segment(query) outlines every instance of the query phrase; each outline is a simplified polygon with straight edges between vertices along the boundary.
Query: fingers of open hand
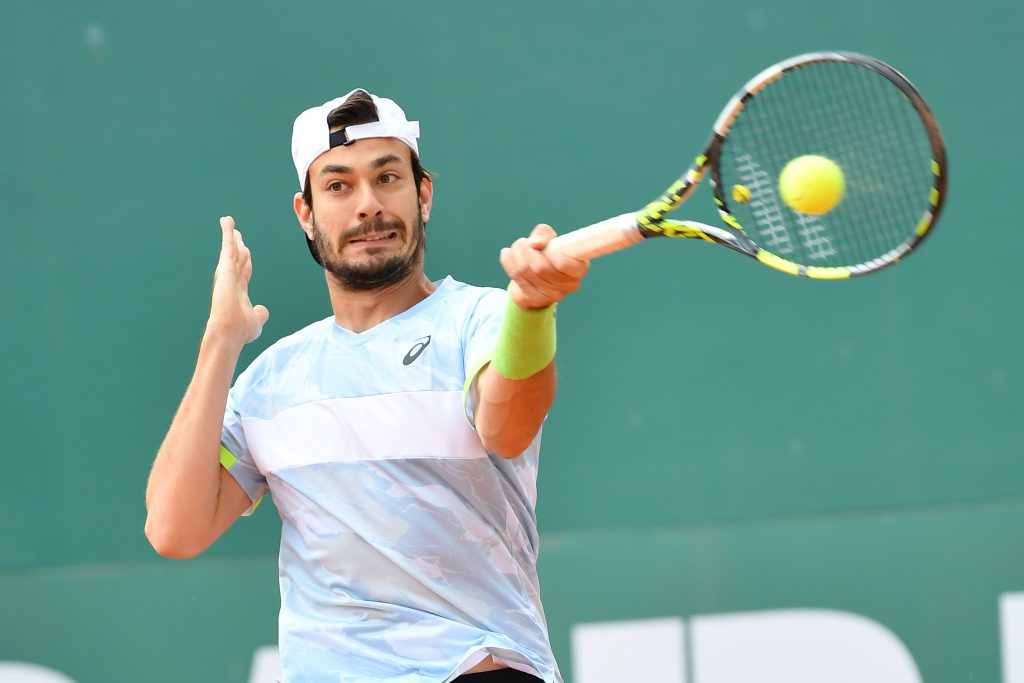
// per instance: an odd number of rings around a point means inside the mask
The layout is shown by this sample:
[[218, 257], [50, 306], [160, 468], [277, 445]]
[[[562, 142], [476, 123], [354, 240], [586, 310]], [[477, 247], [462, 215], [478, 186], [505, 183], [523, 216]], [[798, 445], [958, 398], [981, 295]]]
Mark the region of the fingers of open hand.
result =
[[220, 279], [227, 277], [236, 280], [244, 286], [250, 279], [252, 272], [251, 252], [245, 244], [241, 234], [236, 228], [232, 217], [228, 216], [220, 218], [220, 224], [222, 232], [222, 245], [215, 278]]
[[252, 271], [252, 264], [251, 253], [249, 249], [244, 243], [241, 233], [237, 230], [234, 230], [234, 239], [236, 247], [236, 256], [235, 261], [239, 275], [243, 283], [247, 283], [251, 277]]
[[252, 260], [250, 251], [231, 217], [222, 217], [220, 221], [222, 236], [221, 252], [214, 278], [213, 297], [208, 325], [222, 333], [243, 343], [252, 341], [259, 336], [269, 316], [267, 308], [261, 305], [253, 306], [248, 297], [248, 286], [252, 273]]
[[222, 233], [222, 241], [220, 257], [222, 261], [229, 260], [233, 261], [236, 256], [236, 241], [234, 235], [236, 231], [234, 221], [231, 216], [220, 217], [220, 225]]

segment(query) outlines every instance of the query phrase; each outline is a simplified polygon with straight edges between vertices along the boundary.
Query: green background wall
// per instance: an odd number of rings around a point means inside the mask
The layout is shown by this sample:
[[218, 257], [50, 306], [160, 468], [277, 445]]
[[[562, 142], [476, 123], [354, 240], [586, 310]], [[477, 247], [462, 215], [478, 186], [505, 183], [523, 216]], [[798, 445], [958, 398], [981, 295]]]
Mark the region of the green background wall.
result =
[[[253, 650], [276, 640], [276, 513], [269, 507], [237, 525], [201, 558], [182, 563], [156, 557], [143, 536], [145, 482], [150, 463], [191, 374], [219, 243], [218, 216], [232, 213], [255, 254], [252, 300], [268, 305], [272, 319], [244, 362], [277, 338], [330, 313], [322, 276], [310, 261], [290, 208], [296, 183], [288, 149], [295, 113], [359, 85], [398, 100], [422, 124], [422, 160], [438, 174], [427, 261], [428, 275], [503, 287], [497, 251], [543, 220], [564, 231], [641, 205], [673, 178], [697, 151], [719, 109], [738, 86], [770, 62], [815, 49], [850, 49], [883, 58], [909, 74], [930, 102], [948, 140], [951, 172], [950, 200], [934, 237], [905, 264], [869, 278], [843, 283], [811, 283], [782, 275], [721, 249], [696, 243], [648, 244], [595, 263], [581, 291], [560, 308], [560, 394], [546, 429], [541, 482], [542, 578], [554, 646], [570, 680], [569, 632], [574, 623], [794, 607], [823, 607], [861, 613], [891, 628], [910, 649], [926, 682], [999, 681], [998, 595], [1024, 589], [1024, 438], [1021, 434], [1024, 323], [1016, 178], [1024, 143], [1017, 117], [1024, 98], [1012, 72], [1024, 65], [1020, 3], [869, 0], [830, 4], [800, 0], [573, 2], [176, 2], [5, 0], [0, 6], [2, 165], [0, 184], [3, 394], [2, 495], [0, 504], [0, 659], [41, 663], [82, 682], [246, 681]], [[686, 211], [693, 218], [714, 221], [705, 192]]]

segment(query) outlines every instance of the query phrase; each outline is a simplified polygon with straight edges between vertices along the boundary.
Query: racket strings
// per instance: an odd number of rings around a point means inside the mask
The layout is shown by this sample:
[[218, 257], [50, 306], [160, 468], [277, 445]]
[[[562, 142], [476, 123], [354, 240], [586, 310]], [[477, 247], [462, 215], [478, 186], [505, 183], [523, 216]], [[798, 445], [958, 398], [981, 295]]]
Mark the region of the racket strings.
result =
[[[883, 150], [875, 149], [876, 165], [886, 164], [890, 172], [888, 179], [890, 192], [878, 193], [886, 210], [873, 215], [876, 229], [871, 233], [879, 237], [885, 234], [889, 238], [878, 242], [877, 253], [885, 253], [882, 249], [896, 242], [897, 248], [908, 240], [907, 228], [916, 228], [929, 185], [926, 169], [930, 169], [930, 144], [900, 146], [895, 154], [885, 154]], [[889, 122], [897, 139], [901, 141], [927, 140], [927, 132], [916, 111], [902, 93], [895, 88], [889, 88], [879, 100], [883, 112], [861, 110], [864, 116], [873, 116], [877, 122]], [[904, 197], [913, 197], [918, 201], [912, 202], [903, 201]]]
[[[842, 139], [846, 142], [837, 153], [851, 160], [848, 172], [844, 161], [839, 163], [847, 175], [847, 195], [855, 197], [859, 194], [872, 194], [870, 209], [859, 212], [857, 230], [836, 230], [834, 234], [845, 236], [850, 247], [848, 253], [857, 253], [862, 247], [868, 251], [853, 259], [858, 262], [868, 260], [869, 255], [883, 255], [904, 240], [908, 223], [895, 201], [908, 194], [894, 183], [906, 176], [905, 170], [893, 168], [892, 163], [904, 156], [889, 157], [890, 143], [886, 138], [894, 129], [886, 127], [903, 117], [894, 119], [882, 112], [891, 101], [889, 95], [899, 93], [894, 89], [885, 89], [877, 99], [858, 96], [863, 89], [861, 78], [865, 76], [879, 78], [871, 72], [857, 72], [855, 77], [837, 81], [835, 69], [819, 70], [815, 75], [824, 75], [829, 77], [822, 87], [830, 85], [838, 91], [845, 86], [852, 91], [844, 97]], [[824, 216], [816, 220], [840, 220], [844, 215], [837, 213], [833, 216]], [[920, 198], [920, 193], [912, 193], [914, 197]]]
[[[849, 96], [821, 102], [807, 96], [825, 91], [839, 92], [849, 85], [835, 80], [833, 70], [823, 70], [815, 73], [808, 72], [801, 74], [809, 83], [800, 90], [794, 90], [794, 98], [798, 100], [798, 110], [803, 114], [816, 110], [820, 112], [817, 116], [809, 117], [803, 127], [797, 131], [802, 136], [795, 138], [791, 133], [779, 141], [780, 145], [773, 147], [776, 154], [786, 154], [788, 149], [796, 149], [810, 139], [819, 140], [830, 136], [830, 125], [834, 120], [836, 130], [848, 136], [856, 129], [855, 122], [860, 117], [849, 104]], [[805, 234], [813, 227], [813, 234], [828, 245], [828, 249], [808, 249], [802, 258], [798, 255], [797, 260], [804, 263], [819, 263], [825, 261], [839, 253], [852, 253], [856, 247], [849, 235], [839, 231], [827, 231], [820, 217], [793, 212], [792, 218], [798, 226], [798, 232]]]
[[[878, 168], [883, 161], [880, 156], [878, 146], [874, 143], [876, 137], [873, 130], [862, 129], [856, 125], [857, 121], [869, 121], [875, 118], [866, 106], [864, 99], [847, 95], [842, 98], [845, 105], [842, 131], [846, 142], [839, 150], [845, 154], [859, 149], [867, 161], [866, 168], [873, 169]], [[887, 252], [885, 244], [891, 242], [885, 226], [879, 226], [873, 215], [866, 217], [867, 223], [859, 234], [873, 253], [880, 254]], [[837, 82], [834, 69], [826, 69], [827, 73], [808, 74], [818, 76], [828, 76], [826, 87], [837, 89], [851, 86], [850, 83]], [[843, 231], [835, 231], [846, 239], [847, 253], [854, 253], [858, 247], [853, 235]], [[852, 183], [853, 178], [848, 178], [847, 183], [856, 189], [856, 183]], [[822, 135], [827, 135], [828, 131], [821, 131]], [[882, 197], [877, 201], [885, 201]]]
[[[862, 211], [859, 217], [861, 230], [848, 233], [852, 237], [863, 238], [861, 243], [874, 255], [883, 255], [905, 240], [908, 220], [904, 210], [898, 203], [900, 198], [908, 196], [907, 190], [896, 184], [907, 177], [907, 170], [894, 167], [906, 154], [890, 155], [891, 144], [886, 137], [897, 130], [893, 125], [901, 122], [905, 117], [892, 110], [892, 95], [903, 97], [896, 89], [887, 87], [870, 98], [857, 96], [864, 88], [860, 81], [866, 77], [875, 79], [872, 84], [888, 84], [872, 72], [856, 71], [856, 76], [841, 83], [836, 83], [836, 69], [828, 69], [829, 81], [837, 87], [844, 85], [852, 86], [852, 96], [844, 98], [848, 103], [844, 137], [849, 140], [848, 149], [843, 150], [853, 159], [848, 181], [851, 197], [859, 193], [872, 195], [872, 210]], [[920, 199], [920, 192], [914, 192], [910, 196]], [[865, 255], [857, 261], [867, 260]], [[836, 218], [843, 218], [837, 212]]]
[[[903, 102], [895, 102], [891, 97], [889, 101], [894, 120], [900, 120], [903, 125], [903, 135], [908, 139], [919, 139], [923, 137], [929, 137], [929, 133], [923, 121], [917, 116], [897, 116], [901, 111], [905, 111], [906, 107], [899, 107]], [[904, 172], [908, 174], [921, 169], [927, 169], [931, 172], [932, 164], [932, 149], [930, 144], [926, 145], [916, 145], [907, 149], [908, 154], [901, 159], [904, 163]], [[934, 179], [933, 174], [929, 174], [925, 183], [930, 193]], [[923, 213], [919, 211], [917, 216], [912, 214], [908, 216], [911, 220], [919, 221]], [[913, 159], [910, 158], [909, 152], [916, 152], [917, 156]], [[930, 196], [927, 209], [930, 210]]]
[[[765, 249], [784, 258], [807, 265], [836, 266], [866, 263], [907, 247], [927, 206], [932, 178], [931, 167], [932, 147], [928, 132], [915, 107], [901, 90], [877, 72], [850, 63], [816, 63], [789, 72], [750, 99], [732, 126], [723, 145], [720, 168], [723, 198], [728, 198], [734, 185], [743, 185], [750, 191], [749, 203], [728, 206], [753, 239]], [[841, 203], [823, 215], [811, 215], [795, 211], [783, 201], [778, 188], [778, 176], [789, 160], [809, 153], [824, 156], [836, 162], [845, 176], [845, 192]]]
[[[858, 152], [866, 159], [862, 170], [855, 165], [854, 170], [863, 172], [865, 180], [861, 181], [860, 175], [852, 175], [847, 181], [853, 191], [870, 189], [870, 178], [877, 177], [886, 163], [881, 140], [873, 125], [857, 126], [855, 121], [873, 122], [893, 120], [889, 115], [881, 115], [876, 109], [878, 103], [864, 98], [851, 97], [845, 99], [849, 102], [846, 132], [849, 137], [849, 151]], [[877, 211], [865, 213], [862, 218], [864, 228], [854, 235], [862, 237], [864, 245], [875, 255], [881, 255], [890, 251], [892, 245], [898, 244], [903, 236], [896, 226], [907, 224], [894, 216], [894, 208], [891, 203], [892, 192], [878, 192], [875, 199]], [[842, 83], [835, 83], [835, 70], [829, 70], [834, 87], [840, 87]], [[851, 243], [851, 254], [859, 246]], [[893, 217], [893, 220], [879, 220], [884, 217]], [[893, 189], [890, 182], [886, 187]]]

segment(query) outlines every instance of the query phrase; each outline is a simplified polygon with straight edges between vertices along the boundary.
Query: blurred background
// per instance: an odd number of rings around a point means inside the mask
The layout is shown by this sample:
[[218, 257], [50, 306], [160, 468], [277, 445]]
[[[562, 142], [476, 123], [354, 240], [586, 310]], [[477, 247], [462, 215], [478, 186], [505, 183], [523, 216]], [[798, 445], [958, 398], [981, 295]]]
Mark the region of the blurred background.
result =
[[[243, 364], [279, 337], [330, 313], [322, 273], [310, 259], [290, 206], [296, 183], [289, 150], [292, 119], [301, 110], [360, 86], [397, 100], [422, 127], [421, 159], [437, 175], [427, 257], [428, 275], [504, 287], [497, 251], [543, 220], [564, 231], [643, 205], [689, 164], [728, 96], [764, 66], [804, 51], [842, 48], [874, 55], [905, 72], [928, 99], [948, 141], [951, 183], [946, 208], [934, 236], [902, 265], [854, 282], [818, 283], [788, 277], [720, 248], [694, 242], [647, 244], [594, 263], [582, 290], [560, 308], [560, 394], [546, 426], [540, 483], [541, 579], [553, 644], [567, 682], [598, 683], [613, 676], [587, 663], [598, 633], [669, 623], [681, 637], [661, 650], [667, 683], [724, 683], [728, 677], [704, 635], [724, 617], [857, 614], [903, 647], [913, 672], [892, 683], [1024, 680], [1024, 489], [1022, 276], [1017, 264], [1024, 237], [1005, 190], [1024, 151], [1024, 136], [1014, 118], [1024, 101], [1013, 74], [1024, 64], [1024, 6], [1005, 0], [940, 5], [924, 0], [824, 4], [810, 0], [518, 2], [175, 2], [7, 0], [0, 5], [3, 154], [0, 217], [8, 242], [1, 254], [3, 492], [0, 508], [0, 660], [44, 666], [79, 683], [249, 681], [258, 649], [276, 643], [278, 518], [272, 505], [239, 522], [201, 558], [183, 562], [156, 557], [143, 536], [145, 482], [152, 460], [191, 375], [219, 246], [218, 216], [233, 214], [255, 256], [251, 298], [272, 312], [262, 337], [246, 349]], [[777, 666], [745, 681], [776, 681], [818, 648], [789, 641]], [[705, 188], [684, 211], [690, 218], [716, 220]], [[850, 642], [841, 654], [868, 662], [872, 645]], [[733, 658], [759, 661], [737, 629]], [[655, 638], [642, 638], [616, 660], [625, 666]]]

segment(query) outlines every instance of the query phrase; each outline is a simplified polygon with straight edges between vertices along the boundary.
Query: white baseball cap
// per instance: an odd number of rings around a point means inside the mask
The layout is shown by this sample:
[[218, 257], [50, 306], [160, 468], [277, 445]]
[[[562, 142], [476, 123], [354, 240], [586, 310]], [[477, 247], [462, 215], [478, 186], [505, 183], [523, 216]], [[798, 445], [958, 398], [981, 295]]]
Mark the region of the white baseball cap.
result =
[[[419, 121], [407, 121], [404, 111], [391, 99], [377, 97], [364, 89], [357, 88], [342, 96], [306, 110], [296, 118], [293, 129], [292, 144], [292, 154], [299, 181], [300, 189], [305, 189], [305, 182], [309, 167], [317, 157], [332, 148], [350, 143], [360, 139], [379, 137], [394, 137], [407, 144], [418, 157]], [[354, 94], [361, 91], [370, 96], [377, 111], [379, 121], [348, 126], [331, 134], [326, 118], [331, 112], [342, 105]]]

